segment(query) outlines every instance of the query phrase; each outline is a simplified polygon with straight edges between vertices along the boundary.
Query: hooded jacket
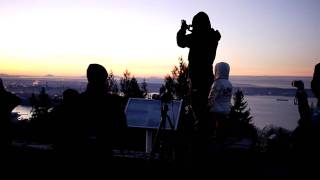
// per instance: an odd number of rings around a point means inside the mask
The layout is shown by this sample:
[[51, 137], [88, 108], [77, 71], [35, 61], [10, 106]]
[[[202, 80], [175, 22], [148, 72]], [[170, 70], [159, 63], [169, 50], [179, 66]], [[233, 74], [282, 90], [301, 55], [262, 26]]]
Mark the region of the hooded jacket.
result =
[[209, 94], [208, 101], [209, 111], [212, 112], [225, 114], [229, 114], [231, 107], [232, 87], [232, 85], [228, 79], [229, 79], [229, 74], [230, 68], [228, 64], [224, 62], [221, 62], [215, 65], [215, 80], [211, 87], [210, 93]]

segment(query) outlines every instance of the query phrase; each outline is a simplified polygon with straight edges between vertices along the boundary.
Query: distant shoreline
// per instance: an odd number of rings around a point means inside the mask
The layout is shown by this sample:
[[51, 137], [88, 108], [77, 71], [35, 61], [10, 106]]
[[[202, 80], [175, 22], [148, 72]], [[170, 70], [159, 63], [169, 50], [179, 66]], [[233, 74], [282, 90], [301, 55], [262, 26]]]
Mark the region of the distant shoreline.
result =
[[[291, 85], [293, 80], [302, 80], [305, 84], [306, 90], [309, 97], [314, 97], [312, 92], [310, 88], [311, 81], [311, 77], [265, 77], [231, 76], [230, 80], [234, 88], [233, 89], [234, 93], [237, 89], [241, 89], [244, 92], [245, 96], [275, 96], [294, 97], [296, 93], [296, 88]], [[44, 87], [46, 88], [46, 92], [51, 96], [60, 96], [66, 88], [71, 88], [81, 92], [85, 91], [87, 83], [87, 81], [85, 78], [75, 79], [65, 79], [49, 76], [51, 77], [38, 77], [40, 78], [31, 77], [17, 78], [13, 77], [3, 78], [3, 81], [7, 89], [12, 92], [25, 99], [28, 99], [32, 93], [39, 93], [41, 88]], [[159, 79], [156, 79], [146, 79], [148, 92], [151, 93], [159, 93], [160, 86], [164, 84], [163, 78]], [[137, 79], [140, 84], [144, 79]], [[119, 87], [119, 79], [116, 79]]]

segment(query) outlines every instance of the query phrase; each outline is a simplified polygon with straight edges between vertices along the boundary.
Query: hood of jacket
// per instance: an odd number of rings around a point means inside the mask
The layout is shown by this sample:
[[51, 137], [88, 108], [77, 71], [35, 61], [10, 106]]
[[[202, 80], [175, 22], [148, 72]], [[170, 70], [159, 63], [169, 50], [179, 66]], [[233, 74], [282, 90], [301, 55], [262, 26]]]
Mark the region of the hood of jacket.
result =
[[222, 79], [229, 79], [229, 76], [230, 68], [229, 64], [224, 62], [219, 62], [221, 63], [217, 63], [215, 67], [215, 80]]

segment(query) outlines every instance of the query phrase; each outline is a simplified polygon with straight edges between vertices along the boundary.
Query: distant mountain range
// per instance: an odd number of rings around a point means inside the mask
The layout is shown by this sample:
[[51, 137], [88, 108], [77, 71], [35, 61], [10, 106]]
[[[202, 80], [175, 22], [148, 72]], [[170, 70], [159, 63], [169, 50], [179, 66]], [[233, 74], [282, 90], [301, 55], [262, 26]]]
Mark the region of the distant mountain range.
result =
[[0, 74], [0, 78], [5, 77], [20, 77], [20, 75], [12, 75], [1, 73]]
[[51, 74], [48, 74], [43, 77], [55, 77], [55, 76]]
[[[291, 96], [293, 92], [295, 92], [296, 88], [292, 87], [292, 80], [303, 80], [306, 89], [310, 89], [311, 77], [304, 77], [272, 76], [231, 76], [230, 79], [234, 87], [244, 89], [251, 94], [268, 94], [266, 95], [275, 94], [283, 94]], [[0, 73], [0, 77], [7, 81], [14, 82], [17, 80], [23, 80], [24, 82], [28, 81], [32, 82], [36, 80], [43, 84], [51, 86], [58, 86], [62, 85], [68, 87], [70, 84], [80, 82], [85, 84], [87, 81], [85, 76], [76, 76], [72, 77], [64, 76], [56, 76], [52, 74], [48, 74], [44, 76], [31, 76], [13, 75], [9, 75], [4, 73]], [[145, 77], [147, 78], [140, 77], [136, 77], [137, 81], [141, 84], [145, 78], [148, 85], [149, 92], [158, 92], [162, 84], [164, 84], [164, 78], [158, 77]], [[122, 76], [115, 76], [115, 79], [119, 82]]]

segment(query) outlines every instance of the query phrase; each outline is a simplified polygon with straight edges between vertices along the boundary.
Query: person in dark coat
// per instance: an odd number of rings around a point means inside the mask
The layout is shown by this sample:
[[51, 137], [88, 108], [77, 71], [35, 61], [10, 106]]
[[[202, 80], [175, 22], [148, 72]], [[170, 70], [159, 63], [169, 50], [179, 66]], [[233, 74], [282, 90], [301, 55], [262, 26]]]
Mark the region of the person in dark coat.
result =
[[318, 100], [317, 105], [317, 107], [320, 107], [320, 63], [318, 63], [315, 67], [312, 81], [311, 82], [311, 88], [313, 93], [317, 99]]
[[300, 118], [298, 122], [298, 125], [294, 131], [292, 136], [293, 142], [293, 148], [298, 152], [308, 152], [309, 154], [313, 154], [310, 152], [315, 152], [320, 150], [320, 143], [318, 143], [320, 138], [320, 102], [319, 104], [320, 96], [320, 62], [315, 67], [313, 77], [311, 83], [311, 89], [316, 98], [317, 98], [318, 102], [316, 107], [312, 108], [309, 105], [308, 99], [308, 95], [304, 89], [304, 85], [302, 81], [296, 81], [300, 83], [302, 88], [298, 88], [296, 95], [296, 98], [298, 103], [298, 107]]
[[315, 67], [313, 77], [311, 83], [311, 88], [313, 93], [317, 99], [317, 106], [313, 108], [312, 114], [311, 117], [311, 121], [313, 128], [314, 133], [313, 135], [315, 139], [314, 138], [314, 142], [316, 142], [316, 148], [315, 148], [318, 152], [320, 149], [320, 142], [319, 144], [320, 136], [320, 63], [319, 63], [315, 65]]
[[96, 156], [96, 155], [101, 156], [108, 158], [112, 155], [112, 150], [115, 146], [121, 140], [125, 133], [127, 127], [125, 115], [121, 105], [120, 97], [116, 95], [109, 94], [107, 91], [107, 80], [108, 74], [105, 68], [98, 64], [90, 64], [87, 70], [87, 75], [88, 83], [86, 91], [80, 94], [80, 105], [81, 107], [79, 112], [81, 117], [81, 123], [86, 127], [84, 127], [86, 135], [87, 153]]
[[189, 65], [188, 63], [189, 73], [189, 77], [191, 81], [191, 94], [192, 106], [194, 110], [198, 120], [203, 121], [207, 118], [203, 115], [205, 115], [207, 110], [206, 107], [210, 88], [213, 83], [214, 79], [213, 68], [213, 63], [215, 59], [218, 43], [221, 37], [219, 31], [213, 29], [211, 26], [210, 20], [207, 14], [203, 12], [200, 12], [194, 16], [192, 22], [192, 29], [191, 34], [186, 34], [188, 26], [183, 19], [181, 27], [177, 34], [177, 43], [179, 47], [183, 48], [187, 47], [190, 49], [188, 57]]
[[15, 95], [10, 92], [7, 91], [4, 86], [1, 77], [0, 79], [0, 151], [8, 150], [12, 142], [12, 130], [11, 113], [13, 109], [21, 103], [21, 99]]

